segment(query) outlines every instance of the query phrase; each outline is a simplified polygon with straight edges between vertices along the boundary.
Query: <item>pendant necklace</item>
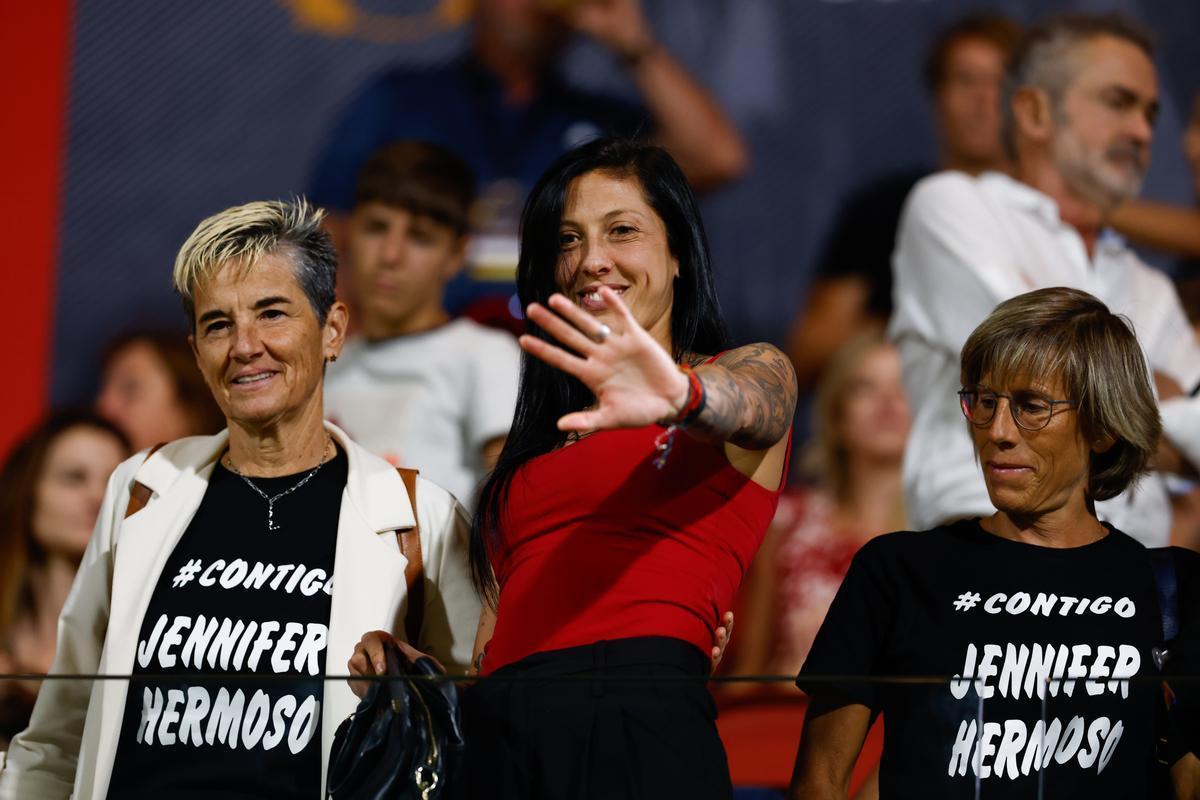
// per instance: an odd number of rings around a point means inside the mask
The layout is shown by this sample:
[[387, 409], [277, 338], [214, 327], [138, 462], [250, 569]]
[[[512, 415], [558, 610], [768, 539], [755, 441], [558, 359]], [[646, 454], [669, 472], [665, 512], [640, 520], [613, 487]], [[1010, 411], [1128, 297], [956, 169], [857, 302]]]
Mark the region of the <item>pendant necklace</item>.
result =
[[[267, 531], [277, 531], [282, 527], [275, 524], [273, 518], [274, 504], [283, 497], [294, 492], [311, 480], [328, 460], [328, 446], [323, 450], [321, 459], [318, 465], [301, 478], [297, 483], [273, 496], [269, 496], [238, 470], [231, 457], [227, 458], [230, 470], [244, 481], [251, 489], [268, 502]], [[327, 444], [332, 444], [332, 440], [328, 439]], [[336, 446], [333, 451], [336, 453]]]

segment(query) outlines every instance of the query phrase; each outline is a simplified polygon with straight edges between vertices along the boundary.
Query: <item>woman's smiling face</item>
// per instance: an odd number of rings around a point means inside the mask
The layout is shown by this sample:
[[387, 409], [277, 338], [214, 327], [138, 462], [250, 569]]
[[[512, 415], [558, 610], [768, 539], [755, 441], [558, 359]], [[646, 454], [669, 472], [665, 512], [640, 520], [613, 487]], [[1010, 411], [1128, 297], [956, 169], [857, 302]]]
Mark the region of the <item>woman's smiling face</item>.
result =
[[195, 327], [192, 341], [200, 370], [227, 420], [252, 428], [264, 428], [287, 418], [297, 417], [309, 411], [320, 420], [324, 360], [339, 353], [345, 329], [345, 310], [341, 303], [334, 303], [324, 323], [319, 321], [297, 277], [290, 255], [279, 252], [266, 255], [248, 271], [235, 263], [225, 265], [210, 279], [195, 288]]
[[600, 285], [607, 285], [619, 295], [634, 317], [666, 350], [671, 351], [671, 315], [674, 297], [674, 280], [679, 274], [679, 264], [669, 247], [667, 229], [662, 219], [647, 202], [638, 179], [593, 170], [577, 178], [570, 185], [559, 229], [559, 255], [556, 278], [559, 288], [568, 298], [599, 318], [608, 319], [613, 313], [602, 304], [597, 293]]

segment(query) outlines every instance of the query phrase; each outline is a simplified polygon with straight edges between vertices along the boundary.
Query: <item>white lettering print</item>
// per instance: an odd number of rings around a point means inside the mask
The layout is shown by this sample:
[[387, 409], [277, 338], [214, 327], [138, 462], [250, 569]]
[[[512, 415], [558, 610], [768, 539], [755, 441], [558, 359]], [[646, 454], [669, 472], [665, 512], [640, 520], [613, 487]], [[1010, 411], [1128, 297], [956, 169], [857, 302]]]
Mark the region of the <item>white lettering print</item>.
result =
[[1046, 768], [1052, 760], [1061, 766], [1073, 762], [1083, 769], [1095, 769], [1098, 775], [1106, 768], [1123, 733], [1123, 723], [1101, 716], [1089, 722], [1076, 715], [1065, 724], [1057, 717], [1046, 724], [1039, 720], [1030, 728], [1026, 720], [1010, 719], [1000, 722], [985, 722], [980, 730], [977, 720], [962, 720], [952, 743], [947, 775], [951, 777], [963, 777], [969, 773], [974, 777], [1015, 779]]
[[1128, 698], [1128, 681], [1139, 672], [1141, 664], [1140, 652], [1135, 646], [1123, 644], [1117, 646], [1099, 645], [1094, 652], [1090, 645], [985, 644], [981, 650], [973, 643], [967, 645], [963, 668], [950, 682], [951, 695], [962, 700], [972, 687], [979, 697], [986, 700], [998, 693], [1005, 698], [1020, 698], [1074, 696], [1078, 679], [1087, 678], [1084, 684], [1087, 694], [1094, 696], [1106, 692]]
[[[1032, 595], [1026, 592], [1018, 592], [1011, 595], [1003, 592], [997, 592], [987, 597], [982, 604], [983, 611], [990, 615], [1001, 615], [1018, 616], [1024, 614], [1045, 617], [1055, 616], [1064, 617], [1075, 615], [1082, 616], [1087, 614], [1102, 616], [1112, 613], [1127, 619], [1135, 616], [1136, 606], [1132, 599], [1124, 596], [1114, 601], [1112, 597], [1080, 598], [1065, 595], [1061, 596], [1051, 593], [1039, 593]], [[968, 593], [963, 593], [955, 605], [955, 611], [969, 611], [974, 605], [963, 606], [961, 598]]]
[[[967, 642], [960, 671], [949, 682], [951, 697], [963, 701], [973, 692], [981, 704], [994, 697], [1010, 700], [1111, 696], [1121, 701], [1129, 698], [1129, 684], [1140, 672], [1143, 660], [1137, 645], [1121, 643], [1009, 642]], [[957, 733], [949, 744], [948, 776], [1011, 781], [1049, 768], [1052, 764], [1103, 773], [1114, 757], [1125, 729], [1123, 720], [1109, 716], [1067, 716], [1039, 720], [1036, 708], [1027, 718], [987, 719], [972, 715], [958, 721]], [[959, 588], [950, 600], [954, 613], [1014, 617], [1069, 618], [1110, 615], [1122, 619], [1132, 619], [1138, 611], [1131, 597], [1102, 595], [1091, 597], [1027, 591], [983, 593]], [[1110, 627], [1114, 632], [1123, 630], [1118, 624]]]
[[261, 590], [266, 587], [273, 591], [280, 591], [290, 594], [299, 593], [310, 597], [319, 592], [332, 596], [333, 578], [322, 568], [309, 569], [303, 564], [288, 564], [276, 565], [257, 561], [252, 565], [243, 559], [238, 559], [228, 562], [224, 559], [213, 560], [205, 566], [200, 559], [193, 559], [180, 568], [172, 582], [172, 588], [180, 588], [188, 585], [195, 578], [198, 585], [207, 588]]
[[208, 713], [211, 705], [208, 691], [200, 687], [188, 687], [186, 706], [179, 727], [179, 741], [183, 744], [190, 744], [197, 747], [204, 743], [202, 722]]
[[150, 663], [153, 653], [154, 643], [158, 641], [168, 621], [168, 615], [161, 615], [155, 624], [150, 637], [148, 647], [146, 640], [139, 642], [137, 650], [137, 660], [140, 668], [145, 669]]
[[231, 750], [272, 750], [285, 741], [289, 751], [297, 755], [312, 741], [319, 727], [320, 703], [313, 694], [298, 697], [288, 693], [273, 700], [265, 691], [257, 690], [248, 702], [242, 689], [238, 689], [231, 695], [227, 688], [219, 688], [214, 699], [207, 688], [193, 686], [186, 689], [144, 689], [141, 715], [136, 737], [137, 744], [157, 747], [221, 745]]
[[236, 751], [238, 745], [238, 735], [245, 706], [244, 692], [239, 689], [231, 695], [227, 689], [222, 687], [218, 691], [205, 733], [205, 743], [212, 746], [216, 741]]
[[200, 671], [216, 669], [241, 671], [245, 669], [257, 670], [261, 658], [269, 653], [271, 669], [277, 674], [292, 672], [314, 676], [320, 674], [320, 661], [328, 640], [328, 625], [320, 623], [279, 622], [270, 620], [262, 622], [199, 617], [177, 616], [172, 620], [165, 613], [155, 622], [149, 638], [138, 643], [137, 656], [139, 666], [143, 669], [164, 670], [178, 667]]

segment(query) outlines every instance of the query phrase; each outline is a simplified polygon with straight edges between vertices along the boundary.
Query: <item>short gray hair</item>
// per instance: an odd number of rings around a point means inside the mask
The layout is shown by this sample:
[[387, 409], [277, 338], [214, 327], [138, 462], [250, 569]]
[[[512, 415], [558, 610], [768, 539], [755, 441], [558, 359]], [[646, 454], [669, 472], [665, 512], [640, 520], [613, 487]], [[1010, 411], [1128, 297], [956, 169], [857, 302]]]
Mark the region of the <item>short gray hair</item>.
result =
[[290, 201], [257, 201], [227, 209], [202, 221], [183, 244], [176, 258], [173, 274], [174, 287], [181, 297], [189, 323], [194, 324], [194, 292], [198, 284], [213, 277], [226, 263], [235, 262], [244, 270], [250, 270], [266, 255], [278, 253], [287, 255], [295, 270], [296, 277], [321, 325], [335, 300], [337, 260], [331, 238], [321, 227], [324, 211], [313, 207], [302, 197]]
[[1059, 378], [1078, 415], [1080, 430], [1090, 443], [1110, 436], [1116, 443], [1105, 452], [1091, 454], [1086, 495], [1093, 500], [1106, 500], [1123, 492], [1147, 471], [1149, 461], [1157, 449], [1162, 428], [1144, 353], [1127, 318], [1112, 313], [1103, 302], [1081, 290], [1057, 287], [1028, 292], [1001, 303], [972, 333], [961, 351], [961, 380], [964, 388], [978, 384], [986, 374], [999, 387], [1017, 379]]
[[1121, 14], [1104, 14], [1068, 14], [1058, 15], [1028, 29], [1022, 37], [1009, 60], [1001, 95], [1002, 139], [1010, 157], [1016, 157], [1016, 129], [1012, 106], [1013, 97], [1022, 88], [1030, 87], [1044, 90], [1050, 98], [1052, 109], [1058, 115], [1062, 99], [1077, 74], [1076, 56], [1079, 46], [1101, 36], [1113, 37], [1137, 46], [1150, 58], [1154, 57], [1154, 37], [1139, 24]]

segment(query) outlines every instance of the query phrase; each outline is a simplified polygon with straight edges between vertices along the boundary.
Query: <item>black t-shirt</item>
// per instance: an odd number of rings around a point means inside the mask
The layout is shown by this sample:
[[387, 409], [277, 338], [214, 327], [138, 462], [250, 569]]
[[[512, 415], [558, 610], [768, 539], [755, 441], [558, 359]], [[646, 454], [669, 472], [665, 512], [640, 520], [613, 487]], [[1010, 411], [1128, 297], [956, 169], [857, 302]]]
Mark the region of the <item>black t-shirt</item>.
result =
[[[982, 798], [1036, 798], [1040, 776], [1046, 797], [1146, 798], [1154, 749], [1155, 722], [1162, 692], [1152, 650], [1162, 643], [1162, 626], [1154, 576], [1145, 548], [1116, 529], [1097, 542], [1079, 548], [1055, 549], [1019, 543], [987, 533], [975, 519], [923, 532], [894, 533], [872, 540], [858, 553], [832, 605], [796, 682], [803, 690], [834, 702], [859, 703], [884, 714], [885, 742], [880, 772], [881, 797], [975, 798], [978, 779]], [[833, 680], [830, 676], [942, 676], [949, 679], [935, 684], [890, 683], [874, 684]]]
[[892, 313], [892, 293], [893, 281], [891, 260], [903, 205], [915, 183], [929, 174], [929, 170], [909, 170], [877, 179], [855, 190], [839, 209], [831, 233], [821, 249], [819, 277], [828, 280], [856, 277], [865, 281], [868, 287], [866, 311], [885, 320]]
[[[340, 452], [304, 485], [276, 501], [273, 519], [279, 530], [267, 530], [268, 502], [220, 464], [214, 469], [205, 496], [162, 571], [142, 621], [134, 668], [134, 673], [180, 675], [180, 681], [131, 681], [108, 796], [113, 800], [131, 798], [318, 798], [321, 778], [321, 706], [339, 512], [348, 469], [346, 456]], [[276, 478], [254, 478], [253, 483], [270, 497], [296, 484], [306, 473]], [[291, 676], [293, 680], [197, 679], [199, 674]]]

